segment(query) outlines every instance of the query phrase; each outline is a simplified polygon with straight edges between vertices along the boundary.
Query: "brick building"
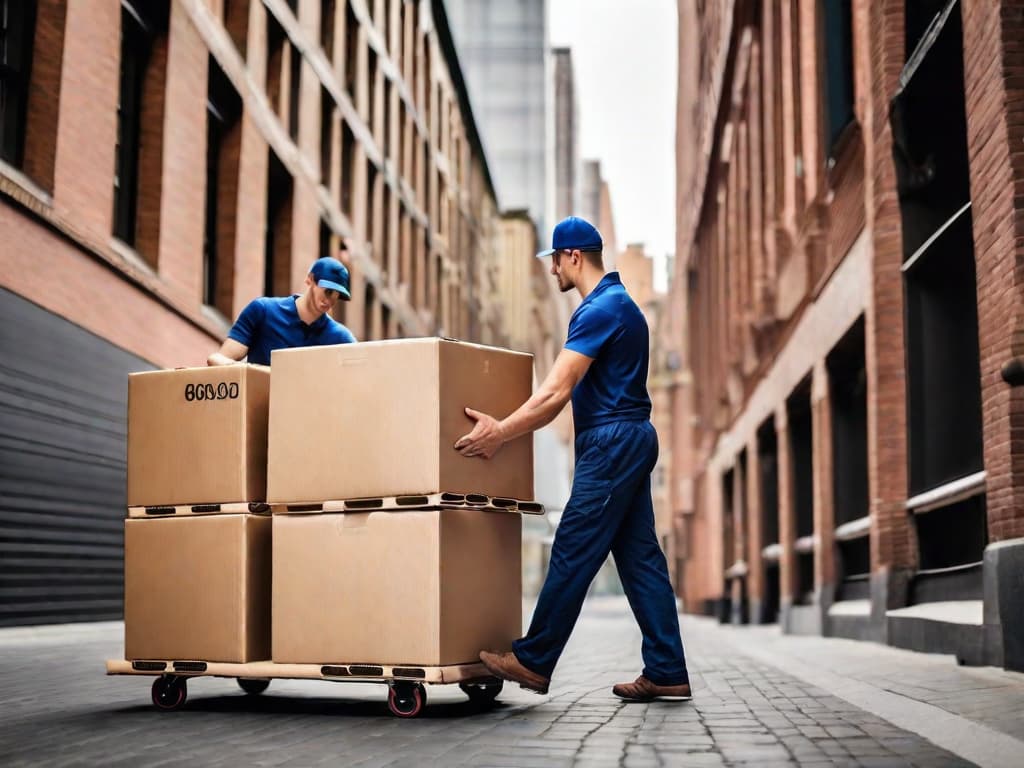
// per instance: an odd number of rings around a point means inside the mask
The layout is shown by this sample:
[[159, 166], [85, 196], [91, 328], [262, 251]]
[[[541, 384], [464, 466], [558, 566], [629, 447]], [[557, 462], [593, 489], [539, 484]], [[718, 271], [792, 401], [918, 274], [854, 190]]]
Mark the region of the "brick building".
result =
[[844, 636], [957, 655], [963, 661], [1024, 669], [1024, 609], [1016, 595], [1024, 569], [1024, 256], [1021, 244], [1024, 122], [1018, 104], [1024, 56], [1018, 40], [1024, 27], [1019, 4], [986, 0], [824, 0], [736, 0], [720, 3], [679, 0], [680, 58], [677, 148], [678, 258], [668, 310], [672, 328], [664, 348], [681, 362], [674, 380], [672, 479], [677, 582], [687, 610], [717, 613], [723, 621], [780, 622], [785, 631]]
[[61, 0], [0, 1], [0, 353], [0, 625], [120, 616], [126, 375], [130, 370], [203, 364], [242, 307], [255, 296], [297, 291], [313, 258], [348, 244], [352, 259], [352, 301], [338, 306], [338, 316], [361, 340], [440, 334], [505, 346], [510, 339], [502, 314], [502, 258], [530, 260], [534, 245], [507, 253], [493, 186], [440, 0], [172, 0], [72, 3]]

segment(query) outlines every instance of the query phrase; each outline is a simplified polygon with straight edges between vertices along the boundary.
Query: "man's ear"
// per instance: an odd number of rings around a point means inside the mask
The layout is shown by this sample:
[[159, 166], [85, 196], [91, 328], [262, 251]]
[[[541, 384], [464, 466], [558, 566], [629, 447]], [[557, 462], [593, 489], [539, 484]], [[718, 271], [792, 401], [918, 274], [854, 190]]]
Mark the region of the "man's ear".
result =
[[313, 279], [312, 273], [308, 273], [305, 278], [304, 283], [306, 286], [311, 288], [315, 283]]

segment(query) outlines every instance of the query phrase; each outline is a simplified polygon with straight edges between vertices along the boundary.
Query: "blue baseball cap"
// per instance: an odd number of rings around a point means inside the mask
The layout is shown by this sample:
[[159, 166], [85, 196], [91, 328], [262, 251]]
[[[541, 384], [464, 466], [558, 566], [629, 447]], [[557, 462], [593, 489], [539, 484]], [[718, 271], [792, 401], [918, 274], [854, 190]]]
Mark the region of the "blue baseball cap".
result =
[[579, 217], [571, 216], [564, 219], [555, 226], [552, 236], [552, 247], [537, 254], [537, 258], [545, 258], [560, 250], [603, 251], [603, 241], [600, 233], [597, 228], [587, 221]]
[[348, 269], [338, 260], [332, 257], [322, 257], [313, 263], [309, 271], [319, 287], [336, 290], [342, 299], [347, 300], [351, 299]]

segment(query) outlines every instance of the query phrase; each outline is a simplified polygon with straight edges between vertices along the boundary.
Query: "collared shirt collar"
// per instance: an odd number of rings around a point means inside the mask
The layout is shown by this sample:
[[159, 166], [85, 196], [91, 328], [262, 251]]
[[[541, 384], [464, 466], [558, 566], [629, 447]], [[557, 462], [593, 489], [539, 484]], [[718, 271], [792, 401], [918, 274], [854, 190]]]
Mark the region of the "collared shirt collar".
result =
[[295, 322], [303, 328], [312, 331], [319, 331], [327, 324], [327, 312], [321, 315], [311, 324], [306, 324], [301, 318], [298, 311], [297, 304], [300, 294], [292, 294], [292, 301], [284, 303], [285, 308], [293, 318]]

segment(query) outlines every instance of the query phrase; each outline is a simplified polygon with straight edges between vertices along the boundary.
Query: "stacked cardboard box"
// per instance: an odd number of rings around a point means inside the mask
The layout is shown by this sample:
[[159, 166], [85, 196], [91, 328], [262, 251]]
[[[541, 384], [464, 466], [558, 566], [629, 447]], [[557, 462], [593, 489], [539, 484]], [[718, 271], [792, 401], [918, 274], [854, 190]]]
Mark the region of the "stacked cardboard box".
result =
[[128, 518], [125, 524], [125, 656], [127, 660], [168, 659], [243, 662], [270, 658], [270, 601], [271, 521], [268, 515], [248, 511], [265, 501], [269, 369], [257, 365], [160, 371], [132, 374], [129, 378], [128, 419]]
[[[274, 351], [272, 371], [254, 365], [137, 373], [129, 379], [128, 519], [126, 523], [125, 653], [128, 660], [256, 661], [270, 658], [281, 663], [443, 666], [475, 662], [481, 649], [506, 648], [521, 632], [521, 519], [507, 502], [533, 499], [532, 439], [525, 437], [505, 446], [493, 461], [461, 457], [452, 445], [472, 427], [465, 405], [503, 418], [531, 395], [532, 356], [435, 338]], [[477, 506], [450, 509], [429, 501], [443, 495], [472, 496]], [[274, 516], [250, 512], [254, 503], [274, 507]]]
[[[268, 500], [274, 508], [272, 659], [280, 663], [367, 663], [430, 666], [475, 662], [481, 649], [506, 648], [521, 632], [521, 520], [517, 513], [483, 508], [409, 510], [395, 497], [430, 496], [446, 493], [529, 500], [533, 497], [532, 441], [528, 436], [505, 446], [492, 461], [462, 457], [452, 447], [474, 424], [462, 410], [467, 406], [503, 418], [531, 395], [532, 356], [439, 339], [416, 339], [273, 352], [270, 402]], [[354, 498], [363, 502], [344, 506], [376, 508], [371, 512], [324, 512]]]

